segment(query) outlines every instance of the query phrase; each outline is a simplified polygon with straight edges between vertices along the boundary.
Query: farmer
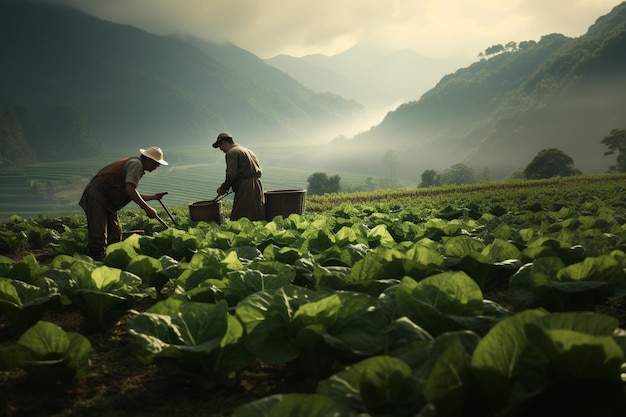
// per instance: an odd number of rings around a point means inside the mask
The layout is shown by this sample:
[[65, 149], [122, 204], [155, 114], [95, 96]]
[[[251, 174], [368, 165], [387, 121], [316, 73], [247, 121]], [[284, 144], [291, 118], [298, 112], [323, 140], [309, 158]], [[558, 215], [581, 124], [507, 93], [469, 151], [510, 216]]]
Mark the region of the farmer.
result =
[[217, 190], [218, 196], [224, 195], [231, 187], [235, 194], [230, 219], [235, 220], [244, 217], [254, 221], [265, 219], [265, 200], [263, 186], [261, 181], [262, 169], [256, 156], [252, 151], [234, 142], [232, 136], [225, 132], [219, 134], [212, 146], [221, 150], [225, 153], [226, 167], [225, 181]]
[[88, 230], [88, 253], [95, 260], [102, 260], [105, 255], [107, 245], [121, 241], [122, 235], [121, 225], [119, 220], [118, 211], [125, 206], [132, 200], [143, 209], [149, 218], [157, 218], [157, 211], [149, 206], [145, 201], [154, 200], [160, 200], [165, 193], [149, 194], [140, 194], [137, 189], [139, 181], [147, 170], [151, 172], [161, 165], [169, 165], [163, 158], [163, 151], [158, 147], [151, 147], [147, 149], [140, 149], [140, 156], [121, 159], [102, 168], [91, 180], [85, 188], [79, 203], [86, 213]]

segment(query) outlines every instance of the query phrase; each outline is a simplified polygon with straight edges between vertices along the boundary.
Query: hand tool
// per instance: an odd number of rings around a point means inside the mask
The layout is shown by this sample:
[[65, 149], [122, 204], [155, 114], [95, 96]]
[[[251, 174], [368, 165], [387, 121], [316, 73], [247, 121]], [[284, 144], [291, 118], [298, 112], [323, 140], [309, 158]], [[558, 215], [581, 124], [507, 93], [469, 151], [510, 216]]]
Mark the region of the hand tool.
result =
[[[166, 212], [174, 224], [174, 225], [179, 226], [178, 222], [175, 219], [170, 211], [165, 205], [162, 201], [161, 197], [160, 199], [158, 199], [159, 202]], [[165, 193], [158, 193], [161, 194], [163, 196], [169, 193], [167, 192], [163, 192]]]
[[169, 227], [158, 215], [155, 217], [164, 228], [166, 229], [170, 228]]
[[220, 195], [219, 195], [212, 200], [209, 200], [212, 202], [216, 202], [220, 200], [230, 194], [234, 192], [233, 191], [232, 189], [227, 192], [227, 193]]

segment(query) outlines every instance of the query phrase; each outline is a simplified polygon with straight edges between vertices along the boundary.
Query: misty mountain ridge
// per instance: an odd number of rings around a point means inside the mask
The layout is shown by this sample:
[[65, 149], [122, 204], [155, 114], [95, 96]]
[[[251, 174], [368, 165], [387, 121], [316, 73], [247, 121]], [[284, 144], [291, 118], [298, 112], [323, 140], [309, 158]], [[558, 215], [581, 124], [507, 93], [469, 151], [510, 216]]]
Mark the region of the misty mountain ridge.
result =
[[[348, 118], [362, 111], [362, 106], [333, 94], [318, 94], [304, 87], [282, 72], [269, 66], [259, 58], [230, 44], [211, 45], [174, 37], [157, 36], [130, 26], [108, 22], [69, 8], [22, 1], [2, 0], [0, 4], [0, 45], [3, 51], [3, 64], [0, 68], [0, 128], [2, 144], [1, 165], [6, 166], [13, 162], [26, 163], [47, 158], [49, 147], [38, 146], [52, 139], [46, 135], [50, 128], [45, 122], [49, 114], [64, 109], [67, 129], [76, 123], [89, 137], [109, 146], [159, 144], [163, 147], [211, 141], [220, 131], [228, 131], [250, 143], [272, 140], [302, 140]], [[71, 146], [66, 149], [68, 157], [74, 157]]]
[[310, 89], [319, 92], [331, 92], [348, 99], [353, 99], [370, 109], [385, 108], [389, 110], [404, 102], [418, 99], [424, 93], [429, 90], [445, 75], [459, 69], [460, 63], [449, 60], [428, 58], [408, 49], [399, 50], [369, 42], [362, 42], [345, 51], [332, 56], [316, 54], [299, 57], [280, 55], [265, 60], [271, 65], [282, 70]]
[[[528, 164], [537, 151], [553, 145], [573, 156], [576, 166], [586, 173], [603, 173], [612, 162], [599, 142], [613, 128], [626, 128], [626, 53], [626, 2], [599, 18], [585, 35], [574, 39], [558, 34], [545, 35], [539, 42], [520, 41], [518, 46], [451, 72], [433, 82], [434, 87], [420, 95], [420, 87], [407, 82], [404, 93], [415, 91], [414, 99], [395, 107], [374, 124], [366, 125], [352, 138], [340, 137], [329, 143], [342, 126], [365, 114], [360, 103], [339, 93], [338, 88], [357, 86], [369, 79], [367, 86], [382, 85], [390, 93], [396, 86], [373, 76], [402, 70], [413, 74], [414, 82], [425, 76], [412, 64], [391, 64], [400, 56], [406, 63], [407, 51], [391, 51], [363, 43], [337, 56], [313, 55], [295, 60], [296, 64], [328, 75], [327, 83], [314, 88], [281, 69], [232, 44], [217, 44], [180, 35], [163, 38], [129, 26], [111, 23], [66, 8], [6, 0], [0, 1], [0, 42], [6, 55], [0, 73], [0, 162], [28, 163], [42, 157], [42, 151], [56, 151], [59, 157], [72, 157], [98, 151], [99, 146], [145, 146], [150, 143], [173, 148], [210, 141], [221, 130], [229, 131], [246, 144], [296, 145], [304, 151], [289, 160], [314, 171], [354, 172], [374, 177], [396, 177], [412, 187], [420, 182], [420, 174], [427, 169], [443, 170], [459, 162], [479, 170], [488, 169], [497, 180]], [[382, 91], [360, 87], [374, 98]], [[423, 57], [410, 53], [408, 60], [416, 63]], [[313, 143], [323, 136], [326, 140], [322, 147]]]
[[[463, 163], [477, 170], [488, 170], [494, 179], [502, 179], [528, 164], [541, 149], [554, 146], [569, 154], [579, 169], [588, 174], [605, 172], [614, 160], [603, 155], [606, 149], [600, 142], [613, 128], [626, 128], [626, 3], [622, 3], [596, 21], [583, 36], [574, 39], [558, 34], [544, 35], [539, 42], [522, 41], [515, 50], [502, 52], [445, 76], [418, 100], [405, 103], [387, 114], [381, 123], [349, 139], [336, 139], [331, 146], [319, 147], [302, 154], [303, 162], [324, 170], [339, 166], [357, 172], [374, 172], [383, 177], [393, 175], [419, 184], [421, 173], [429, 169], [441, 171], [457, 163]], [[396, 163], [389, 167], [389, 154]]]

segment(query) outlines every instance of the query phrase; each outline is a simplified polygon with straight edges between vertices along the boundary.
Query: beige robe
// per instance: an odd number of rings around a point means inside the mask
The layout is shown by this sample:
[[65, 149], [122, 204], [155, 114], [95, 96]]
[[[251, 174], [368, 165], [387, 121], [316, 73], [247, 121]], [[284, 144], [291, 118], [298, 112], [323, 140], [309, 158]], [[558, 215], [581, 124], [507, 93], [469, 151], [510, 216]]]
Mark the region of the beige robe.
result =
[[226, 177], [224, 183], [219, 187], [225, 192], [231, 188], [235, 194], [230, 219], [235, 220], [245, 217], [251, 220], [265, 220], [265, 198], [262, 183], [260, 179], [262, 174], [262, 169], [256, 155], [250, 150], [236, 143], [232, 148], [227, 151], [225, 155], [226, 165]]

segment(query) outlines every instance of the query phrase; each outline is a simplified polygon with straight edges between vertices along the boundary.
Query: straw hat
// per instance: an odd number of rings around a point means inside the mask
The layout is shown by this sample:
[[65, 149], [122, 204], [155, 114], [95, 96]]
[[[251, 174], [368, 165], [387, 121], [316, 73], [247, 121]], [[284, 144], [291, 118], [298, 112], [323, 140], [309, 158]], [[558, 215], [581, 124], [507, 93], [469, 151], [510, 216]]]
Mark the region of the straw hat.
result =
[[140, 153], [145, 156], [157, 162], [162, 165], [168, 165], [168, 163], [164, 160], [163, 159], [163, 153], [160, 147], [151, 147], [147, 149], [140, 149]]

